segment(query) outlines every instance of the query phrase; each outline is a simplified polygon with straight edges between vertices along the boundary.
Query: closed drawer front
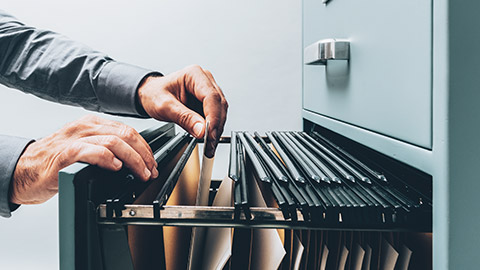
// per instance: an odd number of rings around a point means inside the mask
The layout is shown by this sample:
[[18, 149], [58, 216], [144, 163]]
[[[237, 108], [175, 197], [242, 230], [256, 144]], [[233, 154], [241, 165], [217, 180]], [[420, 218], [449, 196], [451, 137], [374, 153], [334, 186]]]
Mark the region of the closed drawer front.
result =
[[332, 0], [326, 5], [322, 4], [322, 0], [304, 0], [303, 9], [303, 45], [307, 47], [319, 40], [330, 38], [345, 39], [350, 42], [350, 61], [331, 60], [325, 65], [304, 65], [304, 80], [303, 103], [304, 109], [344, 122], [426, 148], [431, 148], [432, 126], [432, 88], [431, 84], [432, 64], [432, 0], [405, 0], [401, 1], [379, 0]]

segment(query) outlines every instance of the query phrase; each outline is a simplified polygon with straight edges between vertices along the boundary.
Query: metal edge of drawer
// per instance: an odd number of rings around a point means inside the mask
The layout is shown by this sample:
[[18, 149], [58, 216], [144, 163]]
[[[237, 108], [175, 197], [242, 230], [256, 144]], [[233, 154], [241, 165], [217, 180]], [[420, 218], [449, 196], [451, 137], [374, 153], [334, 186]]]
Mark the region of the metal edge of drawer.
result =
[[359, 127], [352, 125], [303, 109], [302, 112], [302, 117], [315, 123], [365, 145], [375, 150], [429, 174], [433, 174], [434, 167], [432, 150], [427, 149], [405, 142]]

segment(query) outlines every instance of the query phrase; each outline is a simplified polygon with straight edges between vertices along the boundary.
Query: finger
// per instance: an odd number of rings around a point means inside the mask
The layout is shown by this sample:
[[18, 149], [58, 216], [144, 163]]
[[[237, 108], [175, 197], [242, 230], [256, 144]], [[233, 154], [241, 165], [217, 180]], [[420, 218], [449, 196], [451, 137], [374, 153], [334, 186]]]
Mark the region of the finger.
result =
[[217, 92], [216, 88], [202, 68], [198, 66], [194, 65], [184, 69], [184, 83], [186, 87], [186, 90], [196, 97], [199, 101], [203, 102], [206, 97], [213, 92]]
[[124, 124], [118, 122], [102, 119], [101, 121], [96, 123], [102, 128], [93, 129], [89, 136], [104, 135], [112, 135], [116, 136], [120, 138], [125, 142], [129, 144], [141, 157], [145, 162], [146, 165], [151, 172], [154, 172], [157, 164], [153, 156], [153, 152], [148, 144], [140, 134], [134, 129]]
[[67, 148], [58, 155], [55, 161], [59, 170], [68, 166], [76, 162], [85, 162], [93, 165], [97, 165], [103, 168], [116, 171], [120, 170], [122, 166], [122, 162], [118, 159], [115, 156], [110, 150], [105, 147], [84, 142], [76, 141], [68, 146]]
[[[228, 108], [228, 104], [225, 99], [222, 92], [217, 88], [208, 75], [198, 66], [188, 67], [185, 80], [188, 91], [192, 93], [199, 100], [203, 102], [203, 109], [206, 120], [210, 122], [211, 128], [209, 128], [209, 138], [207, 138], [213, 142], [207, 144], [207, 156], [212, 157], [218, 143], [218, 139], [223, 131], [223, 128], [226, 121], [226, 117]], [[211, 76], [212, 80], [213, 76]]]
[[[221, 118], [226, 120], [226, 116], [228, 108], [228, 103], [225, 98], [224, 94], [216, 82], [211, 72], [207, 70], [203, 69], [204, 72], [211, 82], [215, 87], [218, 92], [222, 97], [221, 104], [225, 107], [224, 110], [220, 111], [224, 114]], [[220, 137], [223, 132], [224, 124], [225, 122], [221, 123], [217, 129], [217, 139]]]
[[[223, 111], [222, 109], [222, 113], [225, 114], [220, 118], [223, 119], [226, 121], [226, 117], [228, 108], [228, 103], [225, 98], [224, 94], [216, 82], [211, 72], [207, 70], [203, 69], [204, 72], [211, 82], [215, 87], [218, 92], [222, 97], [222, 101], [221, 102], [224, 107], [225, 107]], [[225, 122], [222, 123], [221, 122], [217, 130], [217, 139], [220, 137], [223, 132]]]
[[117, 136], [120, 138], [133, 148], [141, 157], [145, 162], [147, 167], [152, 171], [158, 166], [153, 156], [153, 152], [148, 144], [140, 134], [134, 129], [126, 125], [121, 125], [123, 126], [119, 126], [119, 131]]
[[219, 93], [219, 95], [220, 93], [225, 100], [224, 92], [223, 94], [223, 92], [219, 86], [218, 85], [216, 81], [213, 76], [213, 75], [209, 70], [203, 69], [203, 71], [209, 79], [211, 83], [212, 83]]
[[185, 106], [185, 105], [178, 100], [172, 96], [167, 103], [167, 105], [162, 107], [164, 109], [161, 113], [164, 119], [168, 121], [173, 121], [179, 125], [188, 132], [197, 138], [201, 138], [204, 134], [205, 120], [201, 115]]
[[221, 98], [217, 95], [212, 94], [204, 99], [203, 104], [204, 111], [206, 118], [206, 120], [210, 122], [209, 134], [207, 142], [206, 156], [213, 157], [216, 148], [220, 137], [223, 132], [224, 126], [226, 121], [226, 117], [227, 109], [222, 103]]
[[[150, 146], [140, 134], [133, 128], [129, 126], [119, 122], [113, 121], [111, 121], [110, 125], [114, 126], [112, 127], [117, 127], [120, 131], [120, 133], [123, 133], [125, 139], [126, 139], [130, 142], [129, 138], [131, 138], [132, 147], [140, 149], [142, 144], [145, 150], [149, 151], [152, 156], [153, 152]], [[139, 146], [137, 147], [134, 146]]]
[[[89, 126], [84, 129], [83, 137], [98, 135], [116, 135], [124, 139], [135, 149], [140, 153], [147, 151], [152, 155], [154, 155], [149, 145], [139, 133], [134, 129], [124, 124], [119, 122], [101, 118], [94, 115], [89, 115], [82, 118], [81, 120], [93, 126]], [[148, 157], [146, 156], [143, 158], [148, 159]]]
[[131, 169], [134, 174], [144, 180], [158, 177], [158, 172], [155, 166], [147, 164], [153, 162], [154, 158], [151, 156], [149, 161], [144, 160], [141, 153], [136, 152], [130, 145], [118, 137], [111, 135], [101, 135], [97, 136], [86, 137], [79, 140], [88, 143], [103, 146], [112, 152], [116, 157], [122, 161], [125, 166]]
[[[228, 108], [228, 104], [225, 98], [224, 94], [216, 82], [211, 72], [207, 70], [203, 69], [203, 70], [206, 75], [210, 80], [215, 87], [218, 92], [222, 97], [222, 101], [221, 102], [225, 109], [221, 111], [223, 115], [222, 114], [221, 118], [224, 122], [220, 122], [218, 127], [217, 128], [217, 137], [213, 136], [216, 134], [212, 134], [212, 139], [216, 139], [218, 140], [222, 133], [223, 133], [225, 121], [226, 121], [226, 117]], [[211, 145], [207, 146], [207, 149], [211, 148], [215, 149], [216, 145], [215, 146], [214, 142], [210, 142], [210, 144]]]

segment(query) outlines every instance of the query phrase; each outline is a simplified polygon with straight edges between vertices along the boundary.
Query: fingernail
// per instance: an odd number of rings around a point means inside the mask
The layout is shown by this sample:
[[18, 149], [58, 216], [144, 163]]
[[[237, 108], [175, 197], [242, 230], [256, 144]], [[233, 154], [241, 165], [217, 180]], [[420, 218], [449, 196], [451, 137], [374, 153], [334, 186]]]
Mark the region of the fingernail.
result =
[[158, 177], [159, 173], [156, 167], [154, 167], [152, 171], [152, 178], [154, 178], [154, 179]]
[[144, 175], [145, 179], [149, 179], [151, 175], [150, 169], [149, 171], [147, 168], [145, 168], [144, 173]]
[[122, 165], [122, 163], [119, 159], [115, 158], [113, 160], [113, 166], [116, 168], [120, 168]]
[[194, 125], [193, 130], [194, 134], [196, 137], [200, 137], [201, 133], [203, 129], [203, 124], [199, 122], [198, 122]]

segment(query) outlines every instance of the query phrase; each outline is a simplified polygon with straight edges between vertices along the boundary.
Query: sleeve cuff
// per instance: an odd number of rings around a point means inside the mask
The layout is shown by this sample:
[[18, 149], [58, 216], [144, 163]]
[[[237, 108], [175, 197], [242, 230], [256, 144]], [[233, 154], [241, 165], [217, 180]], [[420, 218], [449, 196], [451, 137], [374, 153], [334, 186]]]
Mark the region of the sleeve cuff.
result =
[[137, 101], [137, 90], [142, 81], [149, 75], [161, 75], [161, 73], [142, 68], [129, 64], [117, 62], [108, 62], [104, 67], [102, 71], [99, 75], [97, 89], [97, 95], [100, 107], [103, 112], [114, 114], [145, 117], [149, 117]]
[[19, 207], [17, 205], [9, 203], [9, 191], [11, 180], [12, 180], [16, 165], [21, 155], [28, 144], [34, 140], [23, 138], [6, 136], [0, 135], [0, 204], [0, 216], [5, 217], [10, 217], [12, 211]]

